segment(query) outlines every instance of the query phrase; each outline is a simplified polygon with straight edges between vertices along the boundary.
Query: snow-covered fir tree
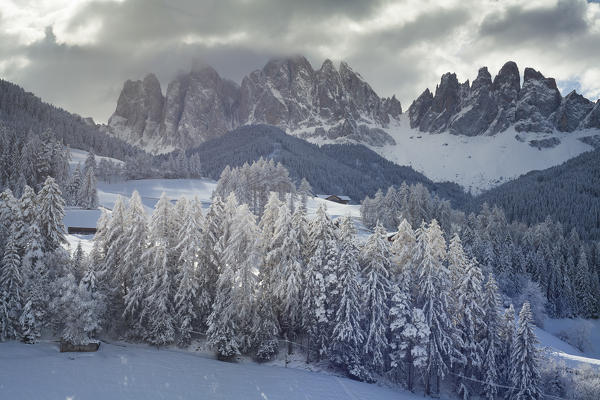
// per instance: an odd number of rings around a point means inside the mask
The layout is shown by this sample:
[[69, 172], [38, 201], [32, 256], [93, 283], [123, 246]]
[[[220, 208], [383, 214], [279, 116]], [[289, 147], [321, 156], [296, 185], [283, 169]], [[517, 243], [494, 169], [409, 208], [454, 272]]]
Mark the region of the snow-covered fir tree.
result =
[[337, 274], [341, 290], [333, 321], [333, 326], [329, 357], [333, 364], [345, 369], [350, 376], [360, 380], [368, 380], [368, 374], [363, 366], [361, 350], [365, 339], [365, 334], [361, 325], [361, 305], [362, 307], [360, 280], [359, 251], [354, 241], [350, 227], [353, 223], [347, 216], [342, 223], [342, 241], [341, 239]]
[[26, 249], [22, 264], [22, 268], [24, 280], [23, 291], [23, 310], [19, 320], [21, 326], [22, 338], [27, 343], [34, 343], [41, 334], [41, 329], [48, 321], [46, 320], [47, 308], [50, 296], [47, 267], [44, 262], [44, 254], [42, 248], [42, 239], [40, 231], [36, 222], [34, 222], [29, 226], [28, 233], [28, 245]]
[[391, 267], [390, 254], [386, 231], [379, 223], [363, 248], [361, 264], [363, 269], [362, 273], [364, 277], [363, 292], [363, 302], [365, 334], [365, 339], [363, 349], [363, 359], [366, 365], [376, 372], [381, 372], [385, 366], [389, 345], [387, 337], [387, 333], [389, 310], [389, 302], [391, 294], [391, 284], [389, 277]]
[[436, 220], [432, 220], [428, 227], [419, 229], [417, 239], [422, 253], [421, 257], [419, 282], [420, 294], [418, 300], [418, 304], [423, 311], [428, 326], [431, 332], [427, 346], [428, 354], [425, 377], [425, 390], [427, 394], [432, 393], [432, 384], [431, 379], [435, 379], [437, 392], [440, 388], [440, 379], [444, 377], [455, 360], [455, 354], [461, 343], [460, 338], [457, 334], [451, 318], [452, 314], [448, 298], [451, 285], [450, 275], [445, 263], [446, 257], [446, 245], [440, 228]]
[[482, 367], [484, 372], [483, 379], [484, 383], [483, 388], [483, 394], [489, 400], [495, 399], [498, 394], [498, 388], [497, 386], [500, 381], [500, 377], [498, 361], [501, 348], [500, 335], [499, 333], [500, 325], [498, 288], [494, 278], [491, 274], [488, 277], [483, 295], [483, 301], [484, 321], [482, 335], [482, 345], [485, 356]]
[[[470, 398], [472, 393], [478, 392], [478, 388], [474, 384], [474, 380], [480, 380], [483, 362], [485, 357], [485, 351], [481, 342], [481, 332], [484, 328], [484, 311], [481, 305], [483, 303], [482, 282], [482, 274], [479, 267], [474, 260], [465, 260], [466, 265], [456, 268], [463, 271], [457, 291], [458, 295], [457, 298], [458, 326], [459, 333], [461, 337], [460, 360], [462, 367], [462, 375], [466, 378], [462, 378], [459, 384], [459, 394], [465, 399]], [[452, 254], [448, 256], [452, 259]], [[456, 246], [460, 246], [459, 242]]]
[[409, 287], [407, 279], [403, 279], [397, 284], [392, 284], [392, 291], [390, 313], [390, 343], [391, 351], [390, 355], [392, 372], [395, 377], [405, 382], [407, 389], [412, 391], [415, 383], [415, 369], [420, 370], [427, 365], [427, 345], [429, 340], [430, 332], [423, 313], [421, 309], [415, 308], [411, 304]]
[[81, 181], [81, 185], [78, 194], [78, 205], [86, 209], [96, 209], [98, 206], [98, 202], [97, 183], [96, 179], [95, 170], [91, 169], [87, 169]]
[[540, 384], [539, 355], [537, 347], [538, 341], [533, 330], [533, 319], [529, 303], [525, 301], [519, 314], [518, 326], [514, 342], [512, 347], [511, 360], [511, 384], [514, 388], [511, 393], [510, 400], [537, 400], [542, 398]]
[[[231, 233], [224, 248], [222, 260], [224, 264], [231, 265], [235, 272], [234, 288], [231, 294], [237, 329], [238, 343], [242, 352], [247, 352], [253, 345], [253, 334], [252, 330], [256, 299], [257, 278], [254, 271], [263, 269], [261, 263], [262, 259], [260, 237], [259, 230], [254, 216], [246, 205], [242, 204], [238, 207], [231, 224]], [[271, 314], [265, 313], [266, 318]]]
[[223, 233], [224, 204], [220, 197], [215, 197], [204, 217], [198, 251], [198, 263], [197, 274], [198, 288], [197, 311], [200, 324], [205, 328], [208, 317], [212, 311], [212, 307], [214, 302], [217, 288], [217, 281], [219, 276], [221, 261], [221, 251], [219, 245], [220, 238]]
[[149, 343], [159, 347], [173, 342], [175, 338], [175, 327], [174, 310], [171, 297], [172, 289], [172, 276], [169, 275], [170, 269], [168, 259], [168, 244], [163, 240], [156, 240], [148, 251], [149, 269], [151, 272], [151, 281], [144, 299], [142, 315], [146, 324], [145, 338]]
[[23, 279], [21, 272], [21, 259], [18, 252], [17, 241], [16, 236], [13, 230], [8, 238], [0, 265], [0, 340], [13, 339], [18, 338], [20, 334], [20, 328], [19, 319], [21, 315], [23, 303], [22, 295]]
[[39, 215], [38, 219], [43, 240], [43, 248], [45, 252], [51, 252], [55, 250], [64, 243], [66, 242], [65, 235], [65, 228], [63, 223], [64, 213], [64, 201], [59, 187], [53, 177], [47, 177], [43, 186], [38, 195]]
[[398, 232], [394, 235], [391, 249], [393, 260], [393, 281], [398, 283], [402, 273], [404, 279], [408, 279], [409, 286], [412, 286], [416, 279], [416, 265], [417, 261], [416, 246], [416, 237], [414, 231], [406, 219], [403, 219], [398, 227]]
[[178, 343], [182, 346], [188, 345], [191, 339], [191, 331], [198, 326], [197, 318], [198, 294], [199, 287], [197, 270], [195, 269], [200, 268], [199, 263], [198, 249], [201, 239], [201, 230], [202, 222], [201, 205], [197, 199], [187, 203], [186, 217], [180, 231], [178, 249], [180, 254], [178, 262], [179, 267], [175, 279], [176, 291], [174, 301], [177, 317]]

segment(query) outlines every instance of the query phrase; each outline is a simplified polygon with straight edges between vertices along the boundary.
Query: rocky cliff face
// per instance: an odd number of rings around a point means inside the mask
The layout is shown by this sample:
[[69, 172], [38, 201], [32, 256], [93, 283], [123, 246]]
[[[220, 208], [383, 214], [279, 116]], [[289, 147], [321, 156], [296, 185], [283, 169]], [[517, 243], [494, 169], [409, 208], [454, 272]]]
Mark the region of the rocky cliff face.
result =
[[594, 112], [598, 113], [597, 106], [574, 91], [565, 97], [562, 97], [553, 78], [546, 78], [539, 72], [531, 68], [525, 68], [522, 88], [518, 66], [513, 62], [507, 62], [493, 80], [486, 67], [480, 69], [477, 77], [470, 86], [468, 82], [459, 84], [455, 74], [446, 73], [442, 76], [440, 84], [436, 87], [435, 96], [430, 93], [428, 89], [412, 103], [408, 111], [411, 126], [425, 132], [438, 133], [443, 131], [470, 136], [483, 135], [493, 135], [504, 130], [514, 124], [516, 131], [551, 132], [556, 130], [566, 132], [587, 128], [600, 128], [600, 124]]
[[302, 136], [319, 136], [329, 138], [344, 138], [377, 146], [393, 143], [393, 139], [383, 130], [376, 127], [385, 128], [402, 114], [401, 103], [394, 97], [381, 99], [363, 78], [343, 62], [337, 69], [330, 60], [326, 60], [318, 71], [303, 57], [270, 60], [261, 70], [255, 71], [244, 77], [240, 86], [230, 81], [221, 78], [215, 70], [207, 66], [195, 66], [190, 73], [178, 76], [169, 84], [164, 98], [156, 77], [150, 75], [142, 81], [126, 81], [115, 111], [109, 122], [109, 129], [117, 136], [146, 148], [166, 146], [181, 148], [189, 148], [244, 124], [263, 123], [277, 126]]

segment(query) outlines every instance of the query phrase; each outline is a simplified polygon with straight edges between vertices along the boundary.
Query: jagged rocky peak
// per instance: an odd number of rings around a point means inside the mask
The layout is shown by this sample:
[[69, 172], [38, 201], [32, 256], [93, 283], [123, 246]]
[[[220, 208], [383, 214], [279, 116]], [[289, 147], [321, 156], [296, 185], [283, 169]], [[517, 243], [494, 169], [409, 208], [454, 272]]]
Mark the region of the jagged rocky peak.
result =
[[[169, 83], [166, 94], [158, 113], [152, 106], [152, 121], [159, 121], [159, 129], [153, 128], [153, 135], [149, 135], [138, 120], [146, 118], [147, 111], [137, 109], [140, 98], [146, 96], [144, 90], [127, 88], [122, 95], [126, 100], [132, 96], [138, 100], [125, 102], [128, 106], [120, 106], [111, 119], [110, 129], [114, 133], [133, 143], [157, 149], [162, 145], [171, 147], [188, 148], [244, 124], [263, 123], [277, 126], [300, 135], [318, 135], [326, 137], [341, 137], [377, 145], [392, 141], [384, 130], [373, 130], [378, 127], [387, 127], [392, 119], [398, 119], [402, 112], [401, 103], [394, 97], [381, 99], [366, 81], [346, 63], [342, 62], [338, 68], [329, 60], [325, 60], [320, 69], [315, 70], [305, 57], [295, 56], [271, 60], [261, 69], [252, 72], [243, 78], [241, 86], [222, 78], [211, 66], [195, 64], [189, 73], [180, 74]], [[135, 108], [136, 112], [130, 112], [128, 108]], [[158, 140], [149, 140], [156, 135]]]
[[594, 107], [594, 103], [584, 97], [573, 90], [567, 96], [563, 98], [559, 108], [556, 113], [555, 122], [557, 129], [563, 132], [571, 132], [577, 129], [587, 115], [591, 112]]
[[530, 68], [525, 68], [523, 85], [519, 93], [515, 116], [515, 130], [520, 131], [553, 132], [554, 128], [554, 121], [550, 116], [557, 110], [561, 103], [562, 97], [553, 78], [545, 78], [540, 72]]
[[134, 81], [130, 80], [126, 81], [120, 94], [115, 112], [109, 121], [109, 125], [117, 127], [131, 137], [139, 139], [145, 136], [155, 136], [161, 121], [164, 101], [160, 84], [157, 78], [154, 74], [148, 74], [141, 80]]
[[447, 73], [443, 75], [434, 96], [427, 90], [413, 102], [409, 110], [410, 126], [423, 131], [434, 133], [445, 131], [452, 133], [471, 136], [480, 135], [492, 135], [503, 131], [512, 125], [519, 131], [552, 132], [556, 130], [568, 132], [586, 127], [593, 126], [595, 120], [592, 114], [595, 108], [592, 102], [573, 92], [563, 99], [553, 78], [547, 78], [540, 72], [530, 68], [524, 69], [524, 80], [521, 88], [519, 69], [514, 61], [505, 63], [493, 80], [487, 68], [483, 67], [479, 69], [477, 77], [469, 87], [468, 81], [460, 85], [454, 73]]
[[593, 108], [587, 115], [578, 128], [582, 129], [586, 129], [595, 128], [600, 129], [600, 99], [598, 99], [595, 104]]
[[420, 96], [415, 100], [412, 103], [408, 110], [409, 116], [410, 125], [412, 128], [416, 128], [420, 127], [421, 120], [425, 114], [430, 108], [433, 101], [433, 95], [427, 87]]

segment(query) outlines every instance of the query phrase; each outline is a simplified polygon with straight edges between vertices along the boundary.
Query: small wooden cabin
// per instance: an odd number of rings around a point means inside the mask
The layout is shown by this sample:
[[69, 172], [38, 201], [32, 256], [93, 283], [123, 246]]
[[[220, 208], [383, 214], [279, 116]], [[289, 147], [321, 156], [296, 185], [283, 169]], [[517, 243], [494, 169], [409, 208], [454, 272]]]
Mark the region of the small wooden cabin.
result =
[[330, 194], [332, 195], [317, 195], [317, 197], [326, 200], [341, 204], [348, 204], [350, 200], [351, 200], [349, 196]]

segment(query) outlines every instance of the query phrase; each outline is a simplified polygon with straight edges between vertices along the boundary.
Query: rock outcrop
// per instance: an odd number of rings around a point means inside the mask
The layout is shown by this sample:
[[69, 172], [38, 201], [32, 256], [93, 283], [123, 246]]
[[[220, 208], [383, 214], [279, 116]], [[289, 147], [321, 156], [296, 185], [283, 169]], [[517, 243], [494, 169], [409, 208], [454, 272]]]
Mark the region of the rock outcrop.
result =
[[518, 132], [551, 132], [556, 131], [571, 132], [577, 129], [590, 128], [600, 128], [597, 106], [574, 91], [563, 98], [553, 78], [547, 78], [541, 73], [531, 68], [525, 68], [523, 86], [520, 85], [520, 75], [516, 63], [509, 61], [501, 69], [493, 81], [486, 67], [480, 69], [477, 77], [469, 87], [469, 81], [459, 84], [455, 74], [447, 73], [443, 75], [434, 96], [427, 90], [412, 103], [408, 111], [411, 126], [425, 132], [437, 133], [447, 131], [454, 134], [471, 136], [482, 135], [493, 135], [503, 131], [513, 124]]

